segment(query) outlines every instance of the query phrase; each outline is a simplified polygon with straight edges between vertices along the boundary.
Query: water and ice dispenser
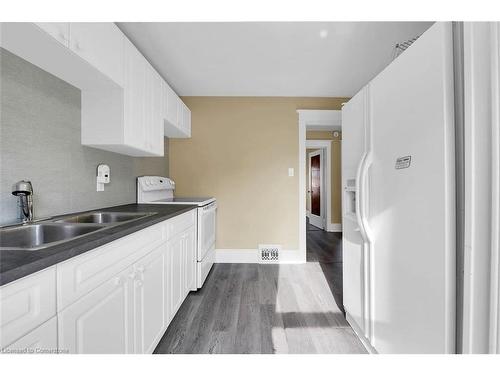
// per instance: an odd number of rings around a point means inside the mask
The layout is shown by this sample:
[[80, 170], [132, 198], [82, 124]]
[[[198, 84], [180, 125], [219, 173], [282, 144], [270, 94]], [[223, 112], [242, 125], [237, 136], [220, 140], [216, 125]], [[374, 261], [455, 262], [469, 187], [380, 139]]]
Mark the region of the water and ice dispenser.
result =
[[356, 215], [356, 180], [354, 179], [349, 179], [346, 181], [345, 192], [344, 190], [345, 197], [344, 201], [346, 206], [345, 209], [345, 213], [349, 215]]

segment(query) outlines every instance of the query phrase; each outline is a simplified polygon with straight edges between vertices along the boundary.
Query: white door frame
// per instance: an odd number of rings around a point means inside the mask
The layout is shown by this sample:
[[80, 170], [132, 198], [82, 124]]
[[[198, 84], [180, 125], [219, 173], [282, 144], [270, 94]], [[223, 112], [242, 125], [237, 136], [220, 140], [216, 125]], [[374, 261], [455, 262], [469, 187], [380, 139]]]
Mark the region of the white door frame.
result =
[[318, 130], [324, 126], [326, 130], [330, 127], [338, 127], [339, 131], [341, 128], [341, 110], [297, 110], [298, 115], [299, 139], [299, 187], [298, 191], [299, 209], [298, 217], [299, 243], [300, 260], [306, 263], [306, 154], [306, 132], [307, 128], [315, 127], [310, 130]]
[[[327, 231], [332, 231], [331, 218], [331, 140], [306, 140], [306, 149], [315, 148], [320, 152], [321, 157], [320, 161], [321, 175], [321, 215], [319, 220], [322, 220], [321, 228]], [[318, 227], [318, 225], [312, 223], [312, 213], [309, 214], [310, 223]], [[309, 170], [309, 176], [305, 176], [309, 179], [310, 188], [311, 187], [310, 174], [310, 169]], [[310, 158], [308, 153], [308, 162], [310, 167]], [[317, 219], [315, 223], [319, 224]]]

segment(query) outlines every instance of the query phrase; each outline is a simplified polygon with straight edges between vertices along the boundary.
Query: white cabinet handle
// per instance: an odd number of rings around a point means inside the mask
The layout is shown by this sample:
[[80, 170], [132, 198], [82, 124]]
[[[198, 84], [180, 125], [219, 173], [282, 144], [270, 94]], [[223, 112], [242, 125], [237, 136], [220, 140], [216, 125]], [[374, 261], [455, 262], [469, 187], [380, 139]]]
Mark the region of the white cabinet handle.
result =
[[136, 283], [136, 285], [140, 287], [141, 285], [142, 287], [143, 283], [141, 280], [137, 280]]
[[123, 279], [120, 275], [118, 278], [117, 276], [114, 280], [114, 284], [117, 286], [119, 286], [123, 284]]

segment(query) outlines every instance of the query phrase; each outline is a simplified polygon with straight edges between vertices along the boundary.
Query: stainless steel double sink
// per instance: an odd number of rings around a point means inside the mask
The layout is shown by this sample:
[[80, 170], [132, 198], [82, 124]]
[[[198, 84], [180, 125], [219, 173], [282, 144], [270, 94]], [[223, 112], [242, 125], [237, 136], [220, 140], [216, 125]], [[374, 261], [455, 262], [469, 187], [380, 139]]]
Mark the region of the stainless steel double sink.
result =
[[49, 219], [41, 222], [25, 224], [0, 228], [0, 250], [19, 250], [30, 251], [42, 249], [57, 244], [69, 241], [113, 226], [122, 224], [156, 214], [156, 212], [147, 212], [143, 213], [129, 212], [102, 212], [96, 211], [62, 218]]

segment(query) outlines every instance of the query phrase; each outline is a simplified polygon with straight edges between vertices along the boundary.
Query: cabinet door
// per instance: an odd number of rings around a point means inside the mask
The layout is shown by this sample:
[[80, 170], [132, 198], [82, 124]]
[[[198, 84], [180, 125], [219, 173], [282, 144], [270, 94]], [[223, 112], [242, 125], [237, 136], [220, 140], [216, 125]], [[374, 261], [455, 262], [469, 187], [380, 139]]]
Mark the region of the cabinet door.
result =
[[196, 290], [196, 265], [197, 261], [196, 256], [196, 233], [194, 225], [184, 233], [183, 238], [183, 250], [185, 263], [184, 266], [184, 281], [185, 291], [186, 295], [190, 290]]
[[12, 282], [0, 288], [0, 348], [6, 347], [51, 318], [56, 315], [56, 273], [55, 266]]
[[167, 109], [168, 91], [167, 87], [168, 87], [167, 83], [162, 79], [161, 80], [161, 109], [162, 125], [166, 119], [167, 121]]
[[51, 354], [56, 354], [58, 349], [57, 336], [57, 319], [54, 315], [54, 317], [18, 340], [5, 349], [4, 353], [19, 353], [23, 354], [25, 353], [44, 354], [42, 353]]
[[183, 253], [182, 249], [183, 239], [182, 235], [178, 235], [173, 238], [168, 244], [170, 256], [170, 265], [171, 273], [170, 277], [171, 283], [170, 287], [171, 301], [171, 311], [170, 315], [173, 319], [183, 300], [183, 286], [184, 282], [183, 269]]
[[176, 126], [178, 125], [178, 105], [179, 99], [175, 92], [171, 89], [171, 88], [167, 83], [166, 87], [167, 105], [167, 121], [173, 125]]
[[161, 115], [162, 108], [161, 104], [162, 94], [161, 78], [157, 72], [152, 67], [147, 64], [145, 105], [146, 109], [145, 113], [146, 135], [146, 149], [154, 155], [163, 156], [164, 152], [163, 143], [163, 123]]
[[59, 313], [58, 318], [59, 323], [58, 332], [60, 350], [67, 350], [71, 353], [133, 353], [133, 289], [132, 285], [133, 269], [131, 267], [109, 280], [105, 282]]
[[120, 86], [124, 86], [124, 41], [125, 37], [115, 24], [110, 22], [105, 22], [93, 23], [86, 22], [82, 23], [70, 23], [70, 48], [79, 55]]
[[38, 26], [66, 47], [69, 47], [70, 31], [70, 24], [68, 23], [58, 22], [60, 23], [36, 23], [37, 27]]
[[144, 58], [131, 42], [125, 39], [125, 83], [124, 96], [125, 120], [124, 118], [125, 126], [125, 143], [142, 150], [146, 150], [146, 127], [145, 120], [146, 80], [146, 62]]
[[187, 136], [191, 137], [191, 112], [187, 106], [183, 103], [183, 112], [182, 127]]
[[152, 111], [153, 115], [152, 132], [152, 140], [153, 152], [155, 155], [162, 156], [164, 155], [164, 132], [162, 112], [162, 79], [160, 75], [154, 70], [153, 83], [153, 107]]
[[165, 258], [167, 254], [165, 245], [162, 245], [140, 260], [135, 267], [136, 276], [134, 282], [134, 305], [135, 311], [134, 315], [135, 349], [136, 353], [152, 353], [162, 336], [166, 326], [165, 315], [166, 317], [165, 290]]

